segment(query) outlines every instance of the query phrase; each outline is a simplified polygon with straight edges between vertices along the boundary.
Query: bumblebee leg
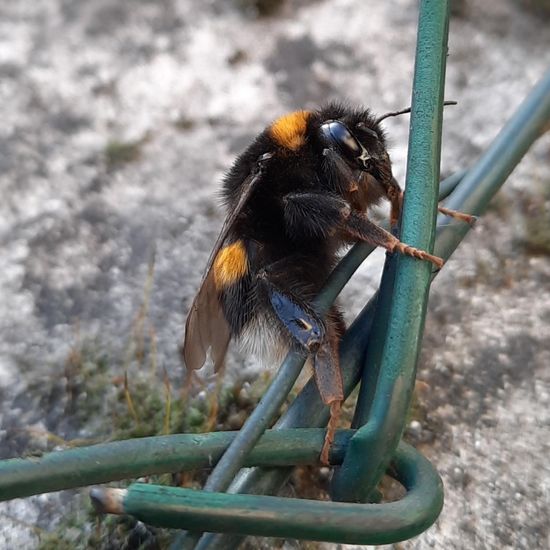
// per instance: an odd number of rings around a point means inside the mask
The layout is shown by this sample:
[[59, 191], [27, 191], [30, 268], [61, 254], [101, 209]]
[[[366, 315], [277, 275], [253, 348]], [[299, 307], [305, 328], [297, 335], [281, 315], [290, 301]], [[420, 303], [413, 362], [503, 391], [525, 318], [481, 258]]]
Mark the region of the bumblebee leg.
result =
[[[387, 193], [388, 200], [390, 201], [391, 207], [390, 223], [392, 228], [397, 224], [402, 209], [403, 199], [403, 192], [394, 177], [390, 182], [392, 183], [388, 186]], [[440, 206], [438, 206], [438, 210], [440, 213], [445, 215], [472, 225], [476, 222], [477, 217], [472, 215], [467, 214]]]
[[400, 217], [402, 208], [403, 200], [403, 192], [395, 178], [391, 177], [391, 182], [388, 186], [386, 191], [388, 200], [389, 200], [391, 208], [390, 215], [390, 226], [392, 230], [396, 228]]
[[477, 220], [476, 216], [471, 215], [461, 212], [453, 210], [440, 206], [438, 208], [439, 212], [445, 215], [472, 225], [474, 225]]
[[[285, 207], [285, 218], [289, 231], [307, 232], [311, 235], [326, 235], [339, 228], [345, 237], [351, 240], [360, 240], [369, 242], [377, 246], [382, 246], [391, 252], [395, 251], [424, 260], [430, 261], [439, 269], [443, 264], [443, 260], [424, 251], [406, 245], [390, 233], [376, 225], [364, 215], [352, 210], [348, 204], [340, 198], [330, 195], [322, 195], [315, 193], [296, 193], [287, 195], [284, 199]], [[392, 223], [396, 223], [401, 211], [402, 193], [397, 183], [393, 180], [396, 184], [389, 186], [388, 191], [392, 205]]]
[[323, 446], [320, 457], [321, 464], [329, 465], [329, 452], [333, 442], [335, 433], [340, 417], [342, 404], [344, 397], [342, 376], [339, 361], [338, 350], [343, 324], [343, 319], [340, 314], [335, 320], [334, 309], [327, 318], [327, 338], [314, 356], [314, 374], [317, 387], [323, 403], [330, 407], [330, 416]]
[[364, 215], [355, 212], [351, 212], [349, 217], [342, 223], [342, 230], [345, 236], [353, 240], [365, 241], [377, 246], [381, 246], [392, 252], [397, 252], [423, 260], [429, 261], [439, 269], [443, 266], [444, 262], [441, 258], [430, 254], [422, 250], [409, 246], [402, 242], [390, 233], [377, 225], [370, 220]]
[[333, 441], [340, 414], [341, 405], [344, 398], [342, 377], [339, 365], [338, 347], [340, 339], [345, 329], [345, 325], [342, 314], [333, 306], [324, 321], [318, 315], [309, 304], [286, 287], [281, 281], [277, 281], [277, 273], [284, 272], [284, 267], [290, 261], [286, 259], [270, 266], [258, 274], [260, 280], [265, 290], [272, 309], [285, 330], [300, 347], [308, 352], [313, 357], [314, 378], [323, 403], [330, 407], [330, 418], [320, 459], [323, 464], [329, 465], [329, 451]]
[[[386, 190], [386, 194], [391, 206], [390, 222], [392, 229], [397, 225], [401, 213], [403, 202], [403, 192], [396, 179], [392, 176]], [[440, 206], [438, 206], [438, 211], [445, 215], [453, 218], [473, 225], [478, 217], [467, 214]]]
[[308, 193], [289, 193], [283, 197], [285, 226], [289, 236], [304, 235], [311, 237], [325, 238], [333, 232], [342, 218], [348, 216], [350, 211], [350, 205], [343, 199], [335, 195], [310, 192]]
[[314, 353], [325, 340], [325, 324], [321, 317], [315, 312], [311, 306], [293, 292], [281, 286], [271, 278], [269, 271], [265, 269], [258, 272], [258, 277], [267, 293], [267, 299], [274, 313], [286, 331], [298, 345], [309, 353]]

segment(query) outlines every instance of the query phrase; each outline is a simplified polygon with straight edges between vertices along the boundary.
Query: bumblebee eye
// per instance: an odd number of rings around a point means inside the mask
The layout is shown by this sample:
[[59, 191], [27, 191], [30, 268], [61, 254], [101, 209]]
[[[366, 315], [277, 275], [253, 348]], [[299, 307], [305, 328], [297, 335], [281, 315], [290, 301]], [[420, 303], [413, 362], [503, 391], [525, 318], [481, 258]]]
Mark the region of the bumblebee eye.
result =
[[355, 159], [362, 154], [362, 148], [357, 140], [343, 123], [338, 121], [328, 121], [321, 125], [321, 133], [330, 144], [337, 147], [345, 156]]

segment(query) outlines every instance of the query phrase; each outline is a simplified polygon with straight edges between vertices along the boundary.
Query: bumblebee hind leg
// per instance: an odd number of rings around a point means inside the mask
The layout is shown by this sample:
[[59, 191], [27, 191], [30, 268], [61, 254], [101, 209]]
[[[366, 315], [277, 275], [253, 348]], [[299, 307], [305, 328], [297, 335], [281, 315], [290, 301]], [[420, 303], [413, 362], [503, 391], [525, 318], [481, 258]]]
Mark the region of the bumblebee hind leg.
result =
[[329, 465], [329, 454], [340, 415], [341, 407], [344, 397], [342, 376], [339, 364], [338, 348], [340, 339], [345, 327], [341, 313], [334, 306], [324, 321], [309, 304], [290, 290], [282, 288], [270, 279], [267, 271], [263, 270], [258, 276], [262, 282], [272, 309], [281, 326], [298, 346], [312, 356], [315, 381], [323, 403], [330, 407], [330, 417], [320, 459], [323, 464]]
[[330, 407], [330, 415], [324, 442], [320, 457], [321, 464], [329, 465], [329, 452], [333, 442], [335, 433], [341, 414], [341, 409], [344, 397], [342, 374], [339, 362], [339, 343], [345, 329], [345, 325], [342, 314], [333, 306], [326, 320], [327, 332], [327, 338], [314, 357], [314, 373], [316, 384], [323, 402]]
[[315, 353], [325, 339], [325, 324], [322, 319], [308, 303], [297, 295], [294, 291], [284, 288], [272, 280], [267, 270], [261, 270], [258, 275], [259, 282], [266, 295], [268, 304], [280, 326], [299, 347], [310, 353]]

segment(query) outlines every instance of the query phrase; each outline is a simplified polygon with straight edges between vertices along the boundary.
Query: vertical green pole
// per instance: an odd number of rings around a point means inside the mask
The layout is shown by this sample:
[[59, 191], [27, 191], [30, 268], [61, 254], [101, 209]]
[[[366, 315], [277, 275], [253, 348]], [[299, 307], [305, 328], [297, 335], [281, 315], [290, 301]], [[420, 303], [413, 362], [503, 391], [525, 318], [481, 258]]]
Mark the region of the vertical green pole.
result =
[[[432, 269], [431, 263], [400, 255], [389, 258], [384, 272], [376, 315], [373, 325], [375, 329], [366, 357], [367, 362], [354, 422], [355, 426], [363, 426], [352, 439], [344, 462], [333, 483], [333, 497], [338, 500], [366, 501], [388, 466], [402, 435], [415, 379], [416, 367], [422, 336]], [[443, 102], [448, 30], [448, 0], [422, 0], [420, 9], [410, 129], [405, 199], [401, 227], [401, 240], [407, 244], [429, 251], [433, 249], [438, 198]], [[364, 469], [365, 461], [371, 467]]]

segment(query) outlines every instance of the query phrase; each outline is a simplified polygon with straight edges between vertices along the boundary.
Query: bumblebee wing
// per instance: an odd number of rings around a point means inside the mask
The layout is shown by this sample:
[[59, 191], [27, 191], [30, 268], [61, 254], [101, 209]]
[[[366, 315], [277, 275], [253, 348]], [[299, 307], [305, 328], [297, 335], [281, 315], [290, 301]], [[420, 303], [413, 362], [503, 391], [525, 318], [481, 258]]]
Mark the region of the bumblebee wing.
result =
[[206, 276], [197, 295], [194, 300], [187, 318], [185, 336], [182, 353], [186, 367], [191, 370], [200, 369], [205, 363], [208, 350], [211, 348], [211, 356], [217, 372], [223, 364], [230, 338], [230, 330], [219, 301], [218, 292], [215, 286], [213, 274], [210, 270]]
[[224, 222], [209, 258], [203, 281], [206, 280], [211, 269], [215, 258], [227, 239], [228, 236], [236, 221], [239, 217], [246, 206], [249, 199], [255, 189], [261, 180], [263, 172], [263, 164], [259, 170], [249, 175], [242, 184], [239, 198], [235, 206], [231, 205], [231, 210]]
[[220, 232], [208, 261], [206, 270], [199, 290], [194, 300], [187, 318], [185, 335], [182, 353], [186, 367], [191, 370], [200, 369], [205, 363], [208, 350], [211, 349], [211, 355], [216, 372], [222, 367], [231, 336], [230, 328], [222, 309], [219, 297], [219, 292], [215, 285], [214, 276], [212, 268], [216, 257], [224, 245], [237, 220], [246, 206], [253, 191], [261, 180], [262, 171], [261, 166], [259, 171], [248, 176], [243, 183], [239, 199], [226, 219]]

